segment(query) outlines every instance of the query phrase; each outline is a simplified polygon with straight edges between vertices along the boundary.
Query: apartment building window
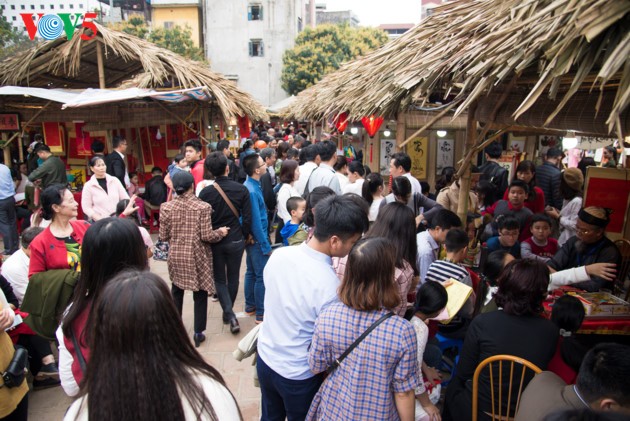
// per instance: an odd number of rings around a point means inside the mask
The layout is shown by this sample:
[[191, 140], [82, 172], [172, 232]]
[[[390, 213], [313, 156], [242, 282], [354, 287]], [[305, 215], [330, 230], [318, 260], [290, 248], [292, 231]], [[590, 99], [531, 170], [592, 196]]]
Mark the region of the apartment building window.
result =
[[70, 9], [74, 9], [74, 4], [70, 4], [69, 7]]
[[54, 4], [51, 4], [50, 7], [51, 10], [55, 8]]
[[165, 21], [163, 25], [164, 27], [164, 29], [173, 29], [174, 26], [174, 22], [169, 21]]
[[25, 5], [21, 5], [21, 10], [25, 10]]
[[15, 10], [15, 5], [11, 5], [11, 10]]
[[83, 4], [79, 4], [79, 9], [83, 9]]
[[40, 9], [44, 10], [45, 8], [45, 7], [42, 3], [40, 6]]
[[262, 20], [263, 18], [263, 14], [262, 5], [258, 4], [250, 4], [248, 8], [248, 20], [251, 21]]
[[258, 39], [258, 40], [254, 39], [249, 41], [249, 56], [254, 57], [263, 57], [264, 55], [263, 48], [263, 44], [262, 40]]
[[35, 5], [30, 5], [31, 10], [35, 10]]
[[15, 15], [14, 17], [13, 15], [12, 20], [15, 21], [17, 20]]
[[0, 10], [4, 11], [5, 9], [5, 5], [0, 5]]
[[64, 5], [62, 4], [59, 5], [60, 9], [64, 9]]

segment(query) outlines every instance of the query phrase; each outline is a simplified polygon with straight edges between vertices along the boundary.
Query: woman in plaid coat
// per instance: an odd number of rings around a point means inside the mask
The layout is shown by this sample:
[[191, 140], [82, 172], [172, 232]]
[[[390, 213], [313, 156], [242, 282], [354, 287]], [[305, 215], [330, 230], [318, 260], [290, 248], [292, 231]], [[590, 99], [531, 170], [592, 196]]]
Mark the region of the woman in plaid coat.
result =
[[195, 196], [193, 189], [193, 176], [187, 172], [179, 172], [172, 177], [173, 187], [178, 196], [174, 200], [162, 204], [160, 208], [160, 227], [159, 236], [160, 240], [169, 242], [168, 270], [170, 279], [172, 283], [172, 295], [180, 314], [182, 313], [184, 289], [193, 291], [194, 309], [194, 341], [197, 348], [205, 339], [204, 331], [206, 328], [208, 294], [214, 294], [213, 265], [212, 253], [210, 243], [218, 242], [227, 235], [229, 228], [223, 227], [213, 230], [211, 221], [212, 207]]

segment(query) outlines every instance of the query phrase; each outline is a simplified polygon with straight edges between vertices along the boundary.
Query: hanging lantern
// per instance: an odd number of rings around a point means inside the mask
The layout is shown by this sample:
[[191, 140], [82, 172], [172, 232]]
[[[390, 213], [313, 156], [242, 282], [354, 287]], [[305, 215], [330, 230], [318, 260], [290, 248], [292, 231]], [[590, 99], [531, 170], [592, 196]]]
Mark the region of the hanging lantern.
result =
[[346, 129], [348, 125], [349, 122], [348, 117], [348, 113], [345, 112], [340, 114], [335, 118], [335, 126], [339, 133], [343, 133]]
[[363, 117], [361, 120], [363, 125], [367, 131], [370, 137], [374, 137], [374, 136], [379, 129], [385, 119], [382, 117], [376, 117], [372, 115], [368, 117]]

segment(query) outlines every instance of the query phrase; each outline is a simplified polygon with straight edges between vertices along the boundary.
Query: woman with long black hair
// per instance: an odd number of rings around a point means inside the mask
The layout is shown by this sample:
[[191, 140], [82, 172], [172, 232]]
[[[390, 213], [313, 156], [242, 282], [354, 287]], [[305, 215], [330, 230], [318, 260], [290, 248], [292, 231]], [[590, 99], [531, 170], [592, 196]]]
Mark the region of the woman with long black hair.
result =
[[81, 396], [69, 409], [64, 420], [143, 421], [156, 420], [242, 420], [238, 407], [219, 372], [207, 363], [192, 345], [165, 282], [158, 276], [149, 272], [136, 270], [121, 273], [110, 281], [95, 304], [92, 318], [87, 328], [92, 332], [90, 344], [92, 350], [91, 361], [81, 391]]
[[83, 251], [81, 257], [81, 274], [74, 291], [73, 297], [56, 335], [59, 342], [59, 373], [64, 391], [70, 396], [76, 395], [80, 384], [85, 374], [81, 358], [89, 365], [91, 354], [90, 335], [94, 332], [86, 327], [91, 321], [93, 305], [111, 278], [122, 270], [131, 268], [143, 270], [149, 266], [145, 246], [137, 226], [129, 220], [122, 218], [105, 218], [94, 223], [87, 231], [83, 240]]

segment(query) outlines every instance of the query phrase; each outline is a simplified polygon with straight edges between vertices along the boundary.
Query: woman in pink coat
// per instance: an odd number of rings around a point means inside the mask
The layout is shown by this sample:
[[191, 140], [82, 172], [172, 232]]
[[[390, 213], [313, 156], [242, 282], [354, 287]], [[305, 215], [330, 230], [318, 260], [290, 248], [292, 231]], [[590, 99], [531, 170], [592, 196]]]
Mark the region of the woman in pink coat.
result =
[[90, 159], [89, 164], [90, 169], [94, 175], [90, 179], [83, 187], [82, 193], [81, 204], [83, 212], [89, 219], [94, 221], [111, 216], [115, 213], [117, 203], [121, 200], [130, 198], [127, 192], [118, 179], [106, 173], [107, 166], [104, 161], [104, 157], [99, 154]]

